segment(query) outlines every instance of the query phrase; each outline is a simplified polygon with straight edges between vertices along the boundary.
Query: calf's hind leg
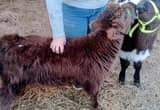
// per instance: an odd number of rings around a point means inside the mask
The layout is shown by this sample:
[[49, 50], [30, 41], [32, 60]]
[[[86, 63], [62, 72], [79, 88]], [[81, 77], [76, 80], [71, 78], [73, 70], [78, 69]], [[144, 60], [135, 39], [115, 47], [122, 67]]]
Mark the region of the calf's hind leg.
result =
[[10, 110], [11, 105], [12, 103], [15, 98], [12, 93], [11, 95], [7, 86], [2, 86], [4, 87], [0, 88], [0, 110]]
[[24, 91], [24, 89], [26, 86], [27, 85], [23, 82], [18, 82], [20, 83], [10, 84], [9, 88], [10, 86], [10, 91], [11, 91], [13, 95], [17, 96], [18, 95], [22, 95]]
[[134, 62], [135, 73], [134, 76], [134, 85], [138, 87], [140, 87], [140, 71], [142, 66], [142, 62], [140, 61], [138, 62]]

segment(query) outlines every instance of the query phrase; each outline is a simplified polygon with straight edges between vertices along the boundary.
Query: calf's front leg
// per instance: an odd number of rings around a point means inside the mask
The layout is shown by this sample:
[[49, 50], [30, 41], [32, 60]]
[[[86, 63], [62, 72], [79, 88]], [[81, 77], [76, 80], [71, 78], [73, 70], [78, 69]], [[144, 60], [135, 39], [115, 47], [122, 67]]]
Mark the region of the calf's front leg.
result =
[[85, 85], [84, 83], [84, 88], [87, 93], [91, 96], [91, 99], [93, 103], [94, 110], [98, 110], [98, 102], [97, 98], [99, 87], [99, 85], [95, 83], [97, 82], [95, 81], [96, 82], [86, 81]]
[[125, 76], [126, 70], [128, 67], [130, 63], [129, 61], [124, 59], [120, 58], [121, 70], [119, 76], [119, 83], [122, 85], [126, 84], [125, 83]]

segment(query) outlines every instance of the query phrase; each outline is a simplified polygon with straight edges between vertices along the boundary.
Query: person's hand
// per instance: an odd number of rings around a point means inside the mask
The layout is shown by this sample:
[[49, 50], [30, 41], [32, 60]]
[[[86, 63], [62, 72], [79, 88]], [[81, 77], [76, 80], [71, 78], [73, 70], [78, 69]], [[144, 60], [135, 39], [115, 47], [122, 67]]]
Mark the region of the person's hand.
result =
[[63, 53], [64, 49], [64, 45], [66, 44], [66, 39], [64, 36], [63, 38], [59, 38], [53, 39], [50, 45], [50, 47], [52, 50], [54, 52], [58, 54]]

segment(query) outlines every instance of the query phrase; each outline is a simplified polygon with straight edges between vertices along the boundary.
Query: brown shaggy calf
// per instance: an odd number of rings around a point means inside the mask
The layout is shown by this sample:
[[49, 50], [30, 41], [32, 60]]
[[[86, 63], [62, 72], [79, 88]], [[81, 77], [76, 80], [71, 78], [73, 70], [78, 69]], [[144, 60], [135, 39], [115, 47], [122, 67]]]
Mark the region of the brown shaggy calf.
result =
[[58, 54], [53, 53], [49, 47], [50, 43], [52, 39], [32, 35], [23, 37], [15, 34], [9, 35], [4, 35], [0, 40], [0, 85], [0, 102], [1, 110], [8, 110], [13, 96], [15, 96], [21, 93], [27, 84], [39, 83], [45, 85], [53, 86], [66, 85], [64, 84], [70, 85], [79, 82], [87, 93], [92, 96], [93, 100], [94, 107], [97, 108], [98, 104], [97, 99], [97, 95], [101, 85], [102, 85], [104, 79], [111, 69], [116, 58], [121, 48], [122, 42], [123, 42], [124, 34], [128, 33], [128, 29], [129, 29], [134, 20], [134, 17], [129, 15], [128, 12], [129, 11], [134, 14], [134, 6], [129, 3], [122, 6], [116, 4], [112, 4], [99, 16], [98, 20], [93, 23], [92, 26], [97, 28], [95, 32], [91, 33], [84, 37], [79, 39], [68, 39], [66, 44], [64, 53]]

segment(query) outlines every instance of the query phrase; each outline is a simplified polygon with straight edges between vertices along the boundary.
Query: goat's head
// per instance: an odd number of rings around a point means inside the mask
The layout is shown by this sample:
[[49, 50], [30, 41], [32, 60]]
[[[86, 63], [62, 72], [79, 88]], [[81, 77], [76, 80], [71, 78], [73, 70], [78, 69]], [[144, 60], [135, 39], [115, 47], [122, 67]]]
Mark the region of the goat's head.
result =
[[[153, 6], [150, 2], [149, 0], [143, 0], [137, 5], [138, 11], [138, 16], [142, 21], [146, 22], [152, 19], [153, 15], [154, 17], [155, 15], [156, 14]], [[160, 11], [160, 4], [159, 0], [152, 0], [155, 4]]]
[[[146, 23], [148, 27], [152, 25], [153, 26], [152, 28], [158, 26], [159, 26], [160, 22], [160, 4], [159, 0], [153, 0], [152, 1], [148, 0], [142, 0], [137, 6], [138, 12], [138, 16], [139, 20], [142, 20], [140, 21]], [[155, 5], [156, 7], [155, 9], [152, 3], [150, 2], [154, 1], [152, 2], [156, 4]], [[158, 11], [156, 11], [156, 9], [157, 8]], [[156, 18], [154, 19], [154, 17], [158, 17]], [[149, 21], [153, 20], [152, 22]], [[155, 24], [153, 25], [151, 24]]]
[[133, 4], [129, 3], [126, 3], [122, 5], [118, 4], [109, 4], [104, 12], [101, 14], [100, 15], [97, 20], [93, 21], [90, 26], [93, 29], [100, 29], [107, 30], [113, 28], [125, 34], [127, 34], [129, 31], [131, 24], [134, 23], [135, 13], [135, 6]]

